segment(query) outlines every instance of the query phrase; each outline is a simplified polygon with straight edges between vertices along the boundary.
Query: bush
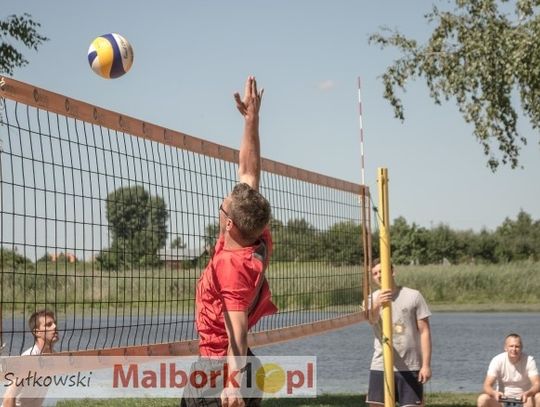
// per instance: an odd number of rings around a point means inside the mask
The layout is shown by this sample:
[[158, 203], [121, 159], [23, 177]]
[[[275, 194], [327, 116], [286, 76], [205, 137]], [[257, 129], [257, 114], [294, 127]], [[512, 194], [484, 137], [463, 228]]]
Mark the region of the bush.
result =
[[14, 270], [18, 270], [33, 266], [33, 264], [31, 260], [17, 253], [17, 249], [11, 250], [2, 247], [0, 250], [0, 262], [2, 270], [9, 269]]

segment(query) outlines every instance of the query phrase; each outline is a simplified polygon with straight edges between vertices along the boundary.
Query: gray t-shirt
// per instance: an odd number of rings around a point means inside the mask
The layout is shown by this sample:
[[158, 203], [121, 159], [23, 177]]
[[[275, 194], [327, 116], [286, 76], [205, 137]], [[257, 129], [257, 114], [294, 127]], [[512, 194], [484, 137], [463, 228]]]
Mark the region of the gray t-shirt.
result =
[[[425, 300], [419, 291], [405, 287], [401, 287], [393, 297], [392, 306], [393, 336], [394, 353], [393, 358], [395, 371], [413, 371], [420, 370], [422, 362], [420, 335], [418, 330], [417, 321], [427, 318], [431, 315], [430, 311]], [[381, 318], [378, 323], [373, 325], [375, 337], [374, 344], [374, 352], [371, 365], [371, 370], [384, 370], [381, 340], [382, 333], [381, 328]], [[372, 295], [374, 301], [380, 293], [380, 290], [376, 290]]]

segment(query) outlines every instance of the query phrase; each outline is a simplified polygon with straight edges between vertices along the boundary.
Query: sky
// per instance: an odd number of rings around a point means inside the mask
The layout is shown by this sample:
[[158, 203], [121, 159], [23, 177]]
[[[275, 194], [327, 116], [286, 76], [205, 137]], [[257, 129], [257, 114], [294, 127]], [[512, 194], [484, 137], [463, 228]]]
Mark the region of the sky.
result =
[[[374, 203], [378, 205], [377, 186], [377, 168], [388, 168], [390, 220], [402, 215], [408, 221], [428, 228], [442, 223], [458, 230], [493, 230], [507, 218], [515, 219], [520, 210], [524, 210], [536, 220], [540, 219], [540, 136], [522, 119], [518, 129], [530, 141], [521, 151], [520, 163], [524, 168], [501, 167], [495, 174], [487, 167], [483, 150], [460, 115], [453, 100], [438, 106], [434, 104], [422, 79], [410, 82], [402, 99], [405, 109], [405, 122], [395, 119], [390, 105], [383, 97], [382, 74], [399, 54], [393, 49], [381, 49], [368, 43], [368, 36], [386, 26], [421, 41], [428, 37], [432, 28], [423, 17], [434, 4], [445, 8], [449, 3], [434, 1], [280, 0], [266, 1], [230, 0], [226, 1], [192, 0], [143, 1], [3, 0], [0, 17], [27, 12], [41, 24], [40, 32], [49, 38], [37, 51], [22, 50], [30, 64], [16, 70], [14, 78], [58, 93], [226, 146], [238, 149], [243, 120], [234, 107], [233, 92], [242, 90], [247, 75], [255, 75], [260, 86], [265, 89], [260, 123], [262, 156], [315, 172], [361, 184], [361, 154], [357, 80], [361, 78], [365, 167], [365, 184], [371, 188]], [[94, 37], [114, 31], [126, 37], [133, 46], [135, 57], [132, 69], [120, 79], [106, 80], [93, 73], [87, 59], [88, 48]]]

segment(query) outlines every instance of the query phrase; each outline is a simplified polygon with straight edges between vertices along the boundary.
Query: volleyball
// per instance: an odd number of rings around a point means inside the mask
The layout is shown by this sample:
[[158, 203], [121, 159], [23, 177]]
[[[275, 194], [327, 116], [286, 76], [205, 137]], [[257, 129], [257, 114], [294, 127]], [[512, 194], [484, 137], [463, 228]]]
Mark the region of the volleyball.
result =
[[104, 78], [109, 79], [117, 78], [123, 75], [130, 70], [133, 62], [134, 56], [132, 47], [126, 38], [116, 33], [108, 33], [100, 36], [94, 39], [90, 45], [88, 52], [88, 61], [93, 71]]

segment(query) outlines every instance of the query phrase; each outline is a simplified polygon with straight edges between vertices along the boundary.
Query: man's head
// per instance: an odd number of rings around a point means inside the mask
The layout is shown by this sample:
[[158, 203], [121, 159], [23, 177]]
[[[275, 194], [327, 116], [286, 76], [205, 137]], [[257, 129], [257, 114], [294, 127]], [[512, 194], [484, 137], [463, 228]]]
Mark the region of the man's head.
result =
[[30, 329], [34, 337], [36, 342], [41, 342], [46, 345], [51, 346], [58, 340], [58, 334], [55, 317], [53, 312], [45, 309], [34, 312], [30, 317], [28, 323]]
[[271, 210], [269, 202], [257, 191], [245, 183], [239, 183], [234, 188], [230, 195], [225, 198], [220, 208], [220, 231], [223, 235], [227, 230], [233, 237], [236, 237], [245, 242], [252, 243], [260, 236], [265, 226], [270, 222]]
[[[373, 282], [379, 287], [381, 287], [381, 284], [382, 266], [379, 258], [377, 258], [373, 260], [372, 265], [371, 274]], [[394, 276], [394, 268], [392, 263], [391, 265], [392, 277]]]
[[523, 348], [522, 341], [520, 335], [514, 333], [510, 333], [512, 334], [507, 335], [505, 339], [504, 347], [505, 353], [506, 351], [511, 362], [516, 363], [521, 357]]

